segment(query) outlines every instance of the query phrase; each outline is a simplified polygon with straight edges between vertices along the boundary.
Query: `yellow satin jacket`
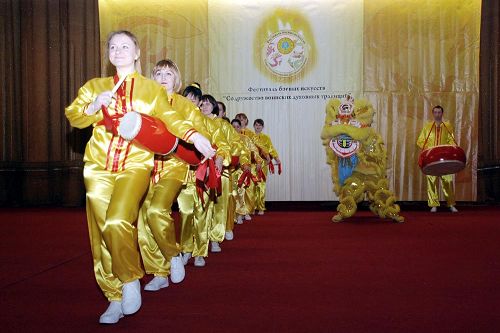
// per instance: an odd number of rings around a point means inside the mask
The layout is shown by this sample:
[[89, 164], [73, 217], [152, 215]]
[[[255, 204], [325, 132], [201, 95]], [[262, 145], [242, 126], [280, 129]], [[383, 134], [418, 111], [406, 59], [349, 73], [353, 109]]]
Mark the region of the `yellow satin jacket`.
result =
[[453, 126], [448, 121], [442, 122], [439, 126], [433, 121], [427, 123], [422, 130], [417, 140], [417, 146], [423, 149], [425, 144], [425, 148], [429, 148], [434, 147], [440, 145], [456, 145], [453, 133], [454, 131]]
[[[92, 136], [87, 144], [84, 156], [84, 162], [94, 163], [103, 169], [113, 172], [118, 172], [131, 167], [153, 167], [154, 153], [144, 148], [106, 131], [105, 126], [98, 123], [104, 118], [101, 110], [92, 115], [87, 115], [85, 112], [98, 95], [106, 91], [110, 91], [118, 80], [118, 76], [113, 77], [96, 78], [89, 81], [79, 89], [76, 99], [65, 110], [65, 114], [72, 127], [83, 128], [94, 125]], [[163, 88], [154, 81], [134, 72], [126, 78], [108, 107], [108, 113], [112, 116], [134, 111], [156, 117], [163, 121], [170, 132], [179, 138], [187, 140], [195, 131], [191, 122], [179, 116], [169, 103], [167, 94]]]

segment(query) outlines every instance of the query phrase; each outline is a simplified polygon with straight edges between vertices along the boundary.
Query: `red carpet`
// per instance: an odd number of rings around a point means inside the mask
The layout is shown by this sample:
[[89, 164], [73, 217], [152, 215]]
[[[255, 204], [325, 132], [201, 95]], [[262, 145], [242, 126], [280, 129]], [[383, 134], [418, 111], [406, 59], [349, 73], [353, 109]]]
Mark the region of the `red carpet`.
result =
[[80, 209], [0, 209], [1, 240], [0, 245], [0, 328], [2, 332], [69, 332], [118, 331], [147, 332], [453, 332], [496, 332], [500, 324], [500, 207], [469, 207], [456, 214], [447, 213], [405, 212], [407, 223], [399, 225], [377, 219], [367, 212], [361, 212], [347, 223], [335, 224], [330, 222], [331, 212], [271, 212], [235, 229], [235, 241], [222, 243], [223, 253], [210, 255], [205, 268], [188, 267], [185, 281], [156, 293], [143, 293], [143, 306], [137, 314], [123, 319], [115, 326], [100, 326], [96, 321], [107, 305], [94, 280], [84, 211]]

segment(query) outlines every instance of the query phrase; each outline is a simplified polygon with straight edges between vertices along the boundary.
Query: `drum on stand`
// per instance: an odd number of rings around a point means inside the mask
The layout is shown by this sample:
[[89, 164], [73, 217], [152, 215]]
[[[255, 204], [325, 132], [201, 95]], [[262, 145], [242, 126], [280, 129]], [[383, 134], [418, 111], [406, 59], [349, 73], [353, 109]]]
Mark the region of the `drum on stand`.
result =
[[420, 154], [418, 163], [423, 173], [427, 175], [440, 176], [450, 174], [454, 174], [464, 169], [466, 164], [466, 157], [463, 149], [458, 146], [452, 145], [440, 145], [422, 150]]

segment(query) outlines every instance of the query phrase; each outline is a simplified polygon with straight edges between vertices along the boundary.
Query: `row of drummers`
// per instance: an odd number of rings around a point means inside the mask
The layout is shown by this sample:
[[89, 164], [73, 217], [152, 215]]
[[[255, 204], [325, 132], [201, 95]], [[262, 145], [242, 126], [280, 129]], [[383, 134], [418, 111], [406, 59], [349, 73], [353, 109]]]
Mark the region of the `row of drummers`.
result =
[[[266, 172], [273, 172], [275, 162], [280, 173], [281, 166], [278, 156], [268, 136], [261, 133], [264, 121], [255, 120], [255, 133], [246, 128], [248, 119], [242, 114], [230, 123], [225, 116], [224, 104], [218, 104], [211, 95], [203, 95], [199, 85], [190, 85], [180, 95], [181, 77], [177, 64], [169, 60], [158, 61], [149, 79], [140, 74], [141, 55], [137, 37], [129, 31], [121, 30], [110, 33], [106, 45], [109, 61], [116, 69], [116, 76], [88, 80], [78, 91], [77, 97], [64, 111], [71, 126], [78, 128], [94, 127], [85, 150], [83, 175], [86, 191], [86, 209], [95, 278], [109, 305], [98, 321], [104, 324], [115, 324], [125, 315], [131, 315], [139, 310], [142, 303], [140, 279], [147, 273], [155, 276], [145, 285], [145, 290], [154, 291], [167, 287], [170, 280], [176, 283], [181, 282], [185, 275], [184, 264], [194, 255], [196, 266], [203, 266], [211, 244], [212, 252], [221, 251], [220, 244], [224, 239], [232, 239], [235, 220], [240, 223], [256, 211], [264, 213]], [[177, 240], [172, 207], [177, 200], [180, 212], [180, 240]]]
[[[256, 119], [253, 124], [255, 132], [248, 128], [248, 117], [243, 113], [237, 114], [233, 121], [228, 120], [224, 103], [216, 101], [214, 97], [202, 92], [199, 84], [193, 83], [185, 88], [180, 95], [180, 73], [175, 63], [170, 60], [162, 60], [155, 65], [151, 77], [166, 89], [173, 109], [187, 119], [192, 119], [196, 130], [208, 137], [216, 153], [212, 159], [205, 159], [192, 144], [179, 140], [172, 154], [156, 155], [149, 190], [141, 209], [138, 221], [139, 246], [146, 272], [155, 276], [144, 288], [149, 291], [156, 291], [168, 285], [168, 274], [172, 282], [177, 283], [183, 280], [185, 273], [184, 266], [193, 258], [195, 267], [203, 267], [209, 252], [221, 252], [220, 243], [224, 240], [234, 240], [234, 225], [251, 220], [253, 214], [263, 215], [265, 210], [266, 181], [269, 174], [277, 173], [281, 175], [281, 162], [269, 136], [263, 133], [264, 123], [263, 119]], [[176, 198], [178, 204], [180, 219], [180, 238], [177, 242], [171, 206]], [[151, 223], [150, 219], [163, 220], [163, 223]], [[155, 231], [155, 226], [163, 226]]]

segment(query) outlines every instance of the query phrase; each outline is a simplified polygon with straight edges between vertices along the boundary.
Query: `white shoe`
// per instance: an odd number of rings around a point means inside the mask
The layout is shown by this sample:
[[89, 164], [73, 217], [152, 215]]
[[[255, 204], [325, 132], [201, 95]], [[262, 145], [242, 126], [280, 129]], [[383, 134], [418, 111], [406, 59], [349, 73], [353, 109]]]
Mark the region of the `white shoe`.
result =
[[226, 231], [225, 234], [225, 239], [230, 241], [231, 240], [235, 239], [234, 238], [234, 234], [233, 231]]
[[222, 251], [221, 247], [220, 247], [218, 242], [212, 241], [211, 244], [211, 252], [216, 253], [220, 252]]
[[252, 217], [248, 214], [247, 213], [244, 217], [244, 219], [248, 221], [252, 220]]
[[437, 207], [432, 207], [430, 211], [432, 213], [436, 213], [437, 211]]
[[141, 298], [140, 283], [138, 279], [124, 284], [122, 290], [122, 300], [121, 307], [123, 314], [128, 315], [132, 314], [136, 312], [140, 309], [142, 303]]
[[187, 265], [192, 255], [191, 253], [183, 253], [182, 256], [182, 261], [184, 265]]
[[457, 213], [458, 211], [454, 206], [450, 206], [449, 208], [452, 213]]
[[165, 288], [169, 286], [168, 278], [166, 277], [159, 276], [155, 276], [144, 288], [145, 291], [157, 291], [163, 288]]
[[184, 265], [182, 259], [182, 254], [178, 254], [180, 255], [171, 258], [170, 277], [172, 283], [179, 283], [183, 281], [185, 277], [185, 270]]
[[204, 267], [206, 263], [205, 262], [204, 258], [201, 256], [196, 256], [194, 259], [194, 266], [197, 267]]
[[243, 216], [239, 215], [238, 215], [237, 219], [236, 224], [240, 225], [244, 223], [243, 218]]
[[259, 211], [258, 210], [257, 215], [264, 215], [264, 211]]
[[122, 307], [121, 302], [117, 301], [111, 301], [106, 311], [100, 316], [99, 321], [100, 324], [113, 324], [117, 323], [120, 319], [124, 317], [124, 315], [122, 311]]

